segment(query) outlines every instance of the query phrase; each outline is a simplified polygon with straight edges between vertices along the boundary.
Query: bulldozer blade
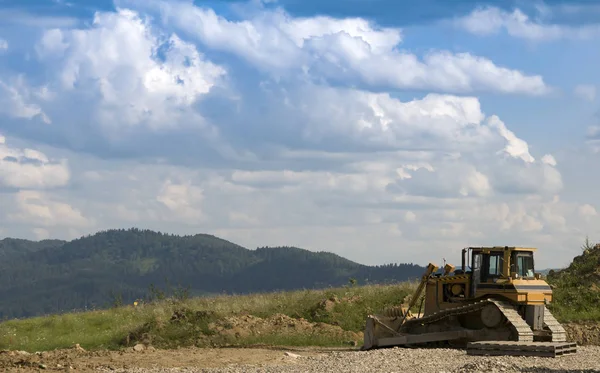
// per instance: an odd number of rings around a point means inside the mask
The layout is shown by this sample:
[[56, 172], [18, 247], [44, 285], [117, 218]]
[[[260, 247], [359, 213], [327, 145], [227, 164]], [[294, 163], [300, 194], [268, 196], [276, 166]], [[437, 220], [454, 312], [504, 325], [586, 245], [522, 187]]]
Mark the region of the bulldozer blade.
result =
[[394, 329], [400, 321], [396, 318], [380, 316], [368, 316], [364, 336], [364, 343], [361, 350], [367, 350], [375, 348], [398, 346], [405, 346], [413, 344], [417, 344], [441, 341], [449, 341], [463, 339], [485, 339], [488, 335], [485, 331], [463, 329], [432, 332], [417, 334], [399, 333]]
[[366, 325], [364, 333], [364, 341], [361, 350], [368, 350], [375, 347], [379, 347], [378, 341], [383, 338], [396, 337], [400, 335], [395, 329], [401, 324], [397, 317], [392, 317], [369, 315], [366, 321]]

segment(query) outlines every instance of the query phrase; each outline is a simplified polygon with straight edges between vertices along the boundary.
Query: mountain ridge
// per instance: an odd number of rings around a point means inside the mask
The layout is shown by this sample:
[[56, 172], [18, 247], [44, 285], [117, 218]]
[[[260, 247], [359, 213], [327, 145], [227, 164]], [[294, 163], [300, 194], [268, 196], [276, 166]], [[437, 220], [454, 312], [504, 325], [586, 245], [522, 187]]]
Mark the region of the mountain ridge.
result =
[[370, 266], [358, 263], [327, 251], [312, 251], [292, 246], [247, 248], [210, 234], [178, 235], [137, 228], [104, 230], [69, 241], [59, 240], [45, 240], [37, 241], [9, 238], [0, 240], [0, 318], [26, 317], [84, 309], [109, 307], [117, 298], [126, 303], [148, 296], [148, 288], [168, 288], [174, 285], [187, 289], [191, 296], [225, 293], [245, 293], [320, 288], [345, 285], [353, 278], [359, 283], [385, 283], [409, 280], [420, 277], [425, 267], [410, 263]]

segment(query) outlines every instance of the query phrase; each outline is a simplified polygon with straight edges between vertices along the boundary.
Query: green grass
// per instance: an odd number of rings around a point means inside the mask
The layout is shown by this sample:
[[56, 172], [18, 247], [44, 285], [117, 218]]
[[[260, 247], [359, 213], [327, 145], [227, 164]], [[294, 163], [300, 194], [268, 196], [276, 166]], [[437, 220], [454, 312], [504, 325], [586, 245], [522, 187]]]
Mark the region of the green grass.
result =
[[[130, 343], [150, 336], [154, 345], [158, 347], [170, 347], [196, 345], [208, 345], [215, 343], [245, 345], [254, 344], [321, 345], [335, 346], [348, 342], [342, 337], [308, 334], [292, 334], [252, 336], [233, 341], [212, 337], [207, 325], [228, 316], [247, 314], [263, 318], [279, 313], [294, 318], [303, 318], [311, 322], [323, 322], [338, 326], [347, 332], [362, 332], [366, 315], [400, 303], [415, 290], [416, 283], [402, 283], [394, 285], [378, 285], [256, 294], [249, 295], [202, 297], [178, 301], [166, 300], [134, 307], [130, 305], [111, 309], [7, 321], [0, 323], [0, 349], [23, 350], [31, 352], [71, 347], [76, 343], [87, 349], [117, 349], [122, 347], [126, 338], [130, 336]], [[176, 310], [187, 314], [185, 323], [169, 321]], [[329, 311], [319, 306], [321, 302], [330, 298], [339, 300]]]
[[580, 321], [600, 321], [600, 280], [600, 247], [593, 247], [587, 240], [582, 249], [583, 253], [573, 259], [572, 263], [565, 269], [560, 271], [552, 271], [548, 274], [547, 281], [556, 288], [553, 290], [554, 300], [549, 308], [558, 320], [563, 322]]

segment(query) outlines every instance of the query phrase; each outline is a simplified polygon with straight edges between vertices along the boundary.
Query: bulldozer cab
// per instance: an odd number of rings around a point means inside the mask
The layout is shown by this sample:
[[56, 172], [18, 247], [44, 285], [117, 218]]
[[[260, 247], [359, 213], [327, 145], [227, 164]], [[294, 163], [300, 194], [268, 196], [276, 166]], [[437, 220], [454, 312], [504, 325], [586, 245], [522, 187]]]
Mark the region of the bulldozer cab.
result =
[[479, 299], [489, 297], [506, 299], [521, 304], [544, 304], [552, 299], [551, 288], [535, 273], [534, 264], [534, 256], [535, 248], [513, 247], [504, 247], [470, 247], [462, 249], [462, 267], [455, 270], [453, 265], [448, 265], [444, 268], [443, 273], [436, 273], [437, 267], [424, 279], [425, 283], [424, 315], [428, 315], [441, 310], [455, 307], [456, 303], [460, 303], [473, 299]]
[[489, 288], [485, 284], [494, 284], [500, 282], [504, 282], [510, 279], [528, 279], [532, 280], [537, 278], [534, 268], [534, 261], [533, 252], [537, 249], [533, 248], [501, 247], [471, 247], [463, 249], [463, 271], [466, 271], [465, 259], [470, 257], [471, 281], [471, 294], [476, 294], [478, 288]]
[[552, 300], [552, 291], [546, 282], [542, 280], [540, 274], [535, 273], [534, 258], [535, 248], [515, 247], [470, 247], [463, 249], [463, 272], [470, 276], [468, 298], [476, 298], [494, 296], [500, 296], [516, 303], [527, 304], [545, 304]]

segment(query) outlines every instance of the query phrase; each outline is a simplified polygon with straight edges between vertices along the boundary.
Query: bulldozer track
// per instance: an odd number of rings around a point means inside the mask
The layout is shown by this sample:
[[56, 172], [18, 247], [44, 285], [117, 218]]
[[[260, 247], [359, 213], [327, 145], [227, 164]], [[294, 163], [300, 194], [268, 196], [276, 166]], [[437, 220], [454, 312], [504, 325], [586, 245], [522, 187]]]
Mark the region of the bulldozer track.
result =
[[544, 325], [550, 329], [552, 336], [552, 341], [559, 342], [566, 342], [566, 331], [550, 312], [546, 306], [544, 312]]
[[517, 333], [517, 341], [525, 341], [529, 342], [533, 341], [533, 332], [531, 328], [521, 316], [513, 305], [504, 301], [488, 300], [498, 306], [500, 310], [508, 320]]
[[402, 324], [401, 330], [409, 327], [415, 324], [421, 325], [428, 324], [439, 321], [443, 319], [451, 316], [455, 316], [482, 309], [486, 305], [490, 303], [486, 300], [482, 300], [462, 306], [456, 307], [451, 309], [438, 311], [430, 315], [419, 318], [407, 320]]
[[[462, 306], [446, 310], [439, 311], [428, 316], [424, 317], [405, 321], [401, 327], [400, 332], [408, 329], [412, 325], [421, 325], [430, 324], [451, 316], [456, 316], [483, 309], [486, 305], [495, 304], [509, 322], [516, 333], [516, 341], [533, 341], [533, 331], [521, 316], [513, 305], [507, 302], [491, 299], [485, 299]], [[549, 319], [549, 323], [553, 322]]]

